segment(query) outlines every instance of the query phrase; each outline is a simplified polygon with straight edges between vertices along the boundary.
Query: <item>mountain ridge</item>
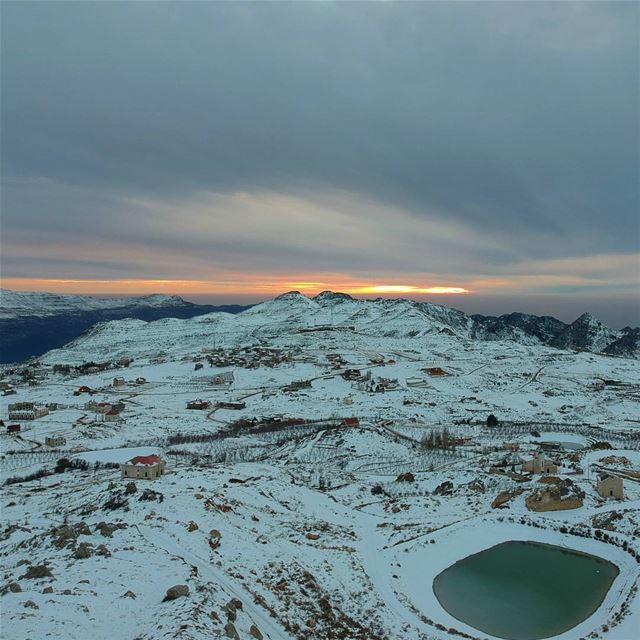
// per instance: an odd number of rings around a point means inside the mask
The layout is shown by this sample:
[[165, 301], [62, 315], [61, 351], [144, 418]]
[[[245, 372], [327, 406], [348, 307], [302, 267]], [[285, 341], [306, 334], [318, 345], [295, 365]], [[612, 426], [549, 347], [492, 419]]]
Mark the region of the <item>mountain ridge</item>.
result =
[[[589, 314], [583, 314], [569, 325], [551, 316], [537, 316], [515, 312], [498, 316], [468, 315], [459, 310], [432, 303], [401, 299], [362, 299], [335, 292], [324, 292], [310, 298], [297, 291], [291, 291], [233, 314], [214, 312], [183, 320], [164, 320], [146, 325], [140, 323], [127, 325], [126, 321], [116, 326], [107, 323], [96, 328], [92, 333], [97, 349], [107, 354], [110, 344], [117, 344], [120, 339], [127, 349], [135, 348], [135, 340], [167, 344], [179, 349], [196, 345], [207, 346], [213, 335], [232, 335], [237, 344], [288, 337], [310, 331], [327, 331], [328, 335], [341, 336], [346, 340], [348, 336], [408, 339], [417, 339], [446, 334], [463, 341], [510, 341], [526, 346], [542, 346], [567, 350], [584, 351], [633, 358], [640, 358], [640, 329], [612, 330]], [[83, 345], [82, 338], [74, 344]]]
[[212, 313], [237, 313], [249, 307], [241, 305], [201, 305], [186, 301], [179, 296], [160, 294], [154, 294], [136, 297], [99, 298], [91, 296], [69, 296], [44, 292], [19, 292], [0, 288], [0, 363], [17, 362], [33, 356], [38, 356], [76, 340], [87, 331], [101, 323], [128, 318], [132, 318], [149, 322], [169, 317], [184, 319]]

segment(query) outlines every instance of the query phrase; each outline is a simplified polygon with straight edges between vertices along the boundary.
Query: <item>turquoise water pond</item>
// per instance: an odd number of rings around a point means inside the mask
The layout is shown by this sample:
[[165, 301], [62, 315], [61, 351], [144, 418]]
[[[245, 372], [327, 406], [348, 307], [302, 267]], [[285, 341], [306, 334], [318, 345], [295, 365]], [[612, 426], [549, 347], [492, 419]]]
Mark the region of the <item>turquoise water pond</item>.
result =
[[531, 542], [512, 541], [495, 546], [463, 559], [446, 569], [434, 579], [433, 590], [442, 607], [455, 618], [480, 631], [507, 640], [536, 640], [556, 635], [572, 628], [593, 614], [602, 602], [619, 572], [618, 568], [610, 562], [598, 557], [556, 546]]

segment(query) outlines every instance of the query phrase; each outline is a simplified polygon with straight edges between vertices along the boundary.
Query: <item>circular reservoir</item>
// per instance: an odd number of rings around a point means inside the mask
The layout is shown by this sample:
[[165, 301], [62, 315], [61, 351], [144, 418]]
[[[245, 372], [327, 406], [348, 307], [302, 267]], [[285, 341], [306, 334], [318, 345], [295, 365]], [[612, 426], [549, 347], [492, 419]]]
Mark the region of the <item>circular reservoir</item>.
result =
[[498, 545], [458, 561], [435, 577], [433, 584], [433, 590], [441, 606], [456, 619], [485, 633], [508, 640], [536, 640], [553, 636], [569, 630], [593, 614], [602, 602], [619, 572], [615, 565], [599, 557], [551, 545], [532, 542], [510, 541]]

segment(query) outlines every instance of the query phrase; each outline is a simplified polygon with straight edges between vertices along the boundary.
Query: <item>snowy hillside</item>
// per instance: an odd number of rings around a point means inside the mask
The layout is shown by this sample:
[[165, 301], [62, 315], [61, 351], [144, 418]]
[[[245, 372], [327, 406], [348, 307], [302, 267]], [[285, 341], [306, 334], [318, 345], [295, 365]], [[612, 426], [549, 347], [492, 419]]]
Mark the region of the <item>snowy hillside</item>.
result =
[[[491, 339], [478, 339], [478, 321], [447, 307], [403, 301], [365, 301], [327, 292], [312, 299], [293, 292], [237, 314], [213, 313], [186, 319], [122, 319], [101, 323], [64, 348], [53, 350], [25, 366], [2, 366], [0, 409], [0, 469], [4, 526], [0, 534], [2, 637], [112, 640], [117, 610], [117, 636], [136, 639], [349, 640], [497, 640], [440, 604], [433, 584], [438, 574], [462, 559], [508, 541], [534, 541], [613, 565], [612, 584], [553, 636], [556, 640], [632, 640], [640, 624], [640, 362], [636, 359], [551, 347], [532, 335], [543, 328], [530, 318], [492, 319]], [[145, 474], [157, 456], [167, 465], [158, 477], [123, 477], [125, 461]], [[527, 612], [532, 621], [552, 602], [539, 597]], [[613, 496], [599, 484], [603, 476], [621, 487], [622, 495]], [[591, 340], [602, 334], [597, 324], [581, 322]], [[568, 576], [551, 574], [558, 589], [571, 586]], [[545, 318], [545, 340], [554, 332], [555, 322]], [[527, 594], [527, 574], [512, 592]]]
[[100, 298], [88, 296], [62, 295], [43, 292], [22, 292], [5, 289], [0, 289], [0, 319], [9, 319], [34, 316], [42, 317], [79, 312], [108, 310], [124, 308], [154, 308], [184, 306], [189, 305], [181, 297], [157, 294], [138, 297], [116, 298]]
[[84, 296], [62, 296], [48, 293], [16, 292], [4, 289], [0, 294], [0, 362], [15, 362], [39, 355], [73, 340], [97, 323], [124, 318], [134, 318], [150, 321], [168, 317], [189, 318], [199, 315], [219, 311], [235, 313], [248, 307], [236, 305], [210, 306], [190, 303], [177, 296], [156, 295], [128, 298], [99, 298]]
[[219, 333], [237, 341], [271, 339], [278, 336], [333, 331], [361, 342], [369, 337], [415, 339], [430, 336], [450, 335], [462, 340], [505, 340], [527, 345], [547, 345], [563, 349], [599, 352], [606, 352], [610, 345], [618, 345], [614, 355], [638, 357], [640, 353], [634, 341], [620, 342], [625, 331], [617, 332], [609, 329], [587, 314], [569, 326], [553, 318], [512, 314], [495, 318], [479, 316], [470, 317], [460, 311], [443, 306], [406, 300], [371, 300], [355, 299], [345, 294], [324, 292], [311, 299], [297, 292], [291, 292], [252, 307], [237, 315], [227, 314], [203, 315], [177, 324], [167, 320], [147, 326], [133, 322], [125, 322], [112, 326], [102, 325], [74, 345], [74, 349], [109, 353], [108, 349], [144, 348], [147, 342], [190, 348], [195, 344], [210, 341]]

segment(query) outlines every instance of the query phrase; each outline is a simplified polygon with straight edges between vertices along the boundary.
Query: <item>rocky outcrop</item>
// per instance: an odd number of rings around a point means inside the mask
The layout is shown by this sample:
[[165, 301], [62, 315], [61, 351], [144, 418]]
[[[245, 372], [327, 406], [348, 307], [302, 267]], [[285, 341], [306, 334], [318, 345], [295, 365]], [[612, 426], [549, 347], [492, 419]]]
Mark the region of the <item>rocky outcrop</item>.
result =
[[438, 485], [434, 491], [434, 495], [447, 495], [452, 492], [454, 487], [452, 481], [445, 481]]
[[506, 508], [509, 502], [514, 498], [522, 494], [524, 490], [522, 488], [518, 488], [513, 490], [500, 492], [493, 501], [491, 507], [495, 509], [498, 508]]
[[29, 566], [25, 574], [20, 577], [20, 579], [39, 579], [49, 577], [53, 577], [50, 567], [45, 563], [38, 565], [33, 565]]
[[174, 585], [167, 590], [163, 601], [171, 601], [181, 597], [185, 597], [189, 596], [190, 591], [188, 585]]
[[574, 482], [569, 479], [559, 480], [555, 483], [533, 491], [526, 497], [525, 502], [528, 509], [532, 511], [539, 512], [565, 510], [570, 510], [578, 508], [583, 505], [584, 493]]

